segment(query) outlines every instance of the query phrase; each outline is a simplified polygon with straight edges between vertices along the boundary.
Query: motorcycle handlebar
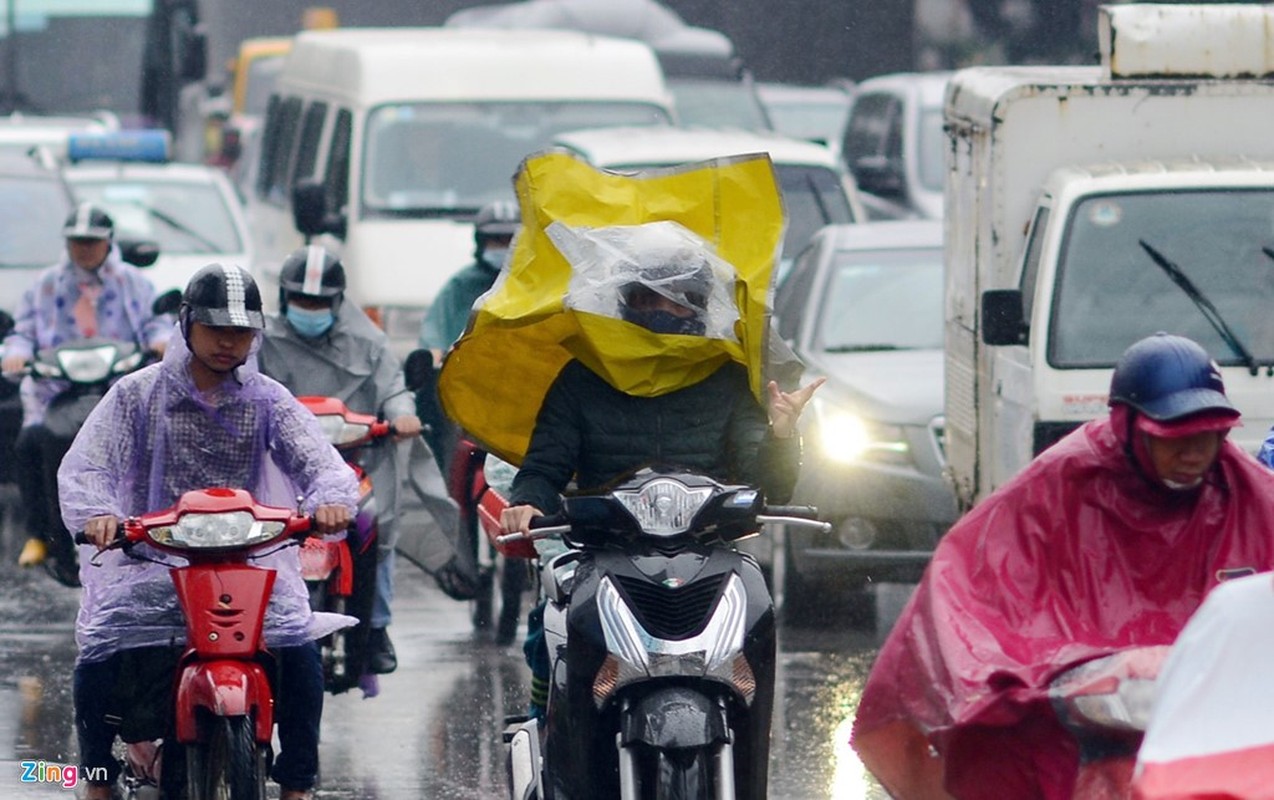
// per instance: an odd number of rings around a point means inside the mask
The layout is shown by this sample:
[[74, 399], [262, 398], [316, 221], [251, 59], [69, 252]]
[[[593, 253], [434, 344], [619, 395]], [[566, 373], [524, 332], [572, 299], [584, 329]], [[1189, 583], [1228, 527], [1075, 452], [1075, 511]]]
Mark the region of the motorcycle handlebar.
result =
[[768, 505], [764, 507], [763, 514], [768, 516], [793, 517], [803, 518], [814, 520], [818, 518], [818, 509], [812, 506], [784, 505]]

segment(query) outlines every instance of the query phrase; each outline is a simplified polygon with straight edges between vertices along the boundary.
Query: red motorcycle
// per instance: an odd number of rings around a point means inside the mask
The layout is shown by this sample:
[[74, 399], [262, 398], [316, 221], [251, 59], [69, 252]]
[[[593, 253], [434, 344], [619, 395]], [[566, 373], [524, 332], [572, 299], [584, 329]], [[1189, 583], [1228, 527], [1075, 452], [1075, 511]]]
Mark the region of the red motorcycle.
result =
[[340, 694], [358, 685], [368, 697], [378, 694], [378, 676], [366, 670], [366, 658], [377, 572], [378, 512], [371, 479], [359, 462], [366, 448], [395, 435], [392, 424], [374, 416], [351, 411], [340, 399], [317, 396], [302, 396], [297, 399], [316, 416], [325, 435], [355, 472], [359, 481], [359, 497], [356, 517], [348, 535], [340, 540], [313, 538], [305, 540], [301, 554], [302, 574], [309, 588], [312, 610], [351, 615], [360, 621], [355, 627], [339, 630], [319, 641], [326, 689], [333, 694]]
[[[186, 648], [177, 665], [173, 697], [176, 752], [183, 751], [188, 800], [224, 799], [265, 800], [267, 764], [274, 723], [274, 693], [269, 673], [272, 658], [263, 641], [264, 618], [276, 576], [276, 570], [250, 565], [253, 554], [311, 536], [312, 518], [297, 511], [258, 504], [249, 492], [240, 489], [212, 488], [186, 492], [173, 507], [124, 520], [118, 545], [126, 550], [140, 542], [186, 559], [188, 564], [169, 569], [186, 622]], [[165, 753], [177, 754], [166, 745]], [[85, 544], [82, 532], [76, 540]]]

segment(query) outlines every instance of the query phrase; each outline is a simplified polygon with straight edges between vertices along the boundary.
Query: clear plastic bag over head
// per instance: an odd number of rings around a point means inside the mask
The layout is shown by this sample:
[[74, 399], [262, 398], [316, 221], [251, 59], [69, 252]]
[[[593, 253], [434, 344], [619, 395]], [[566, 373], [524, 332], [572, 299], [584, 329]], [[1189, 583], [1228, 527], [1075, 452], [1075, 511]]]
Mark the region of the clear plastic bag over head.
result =
[[740, 318], [733, 298], [737, 276], [735, 268], [717, 255], [708, 242], [677, 222], [658, 221], [643, 224], [592, 228], [573, 227], [557, 221], [547, 227], [546, 233], [571, 266], [572, 274], [564, 304], [567, 308], [651, 326], [640, 319], [630, 300], [639, 290], [648, 290], [689, 311], [688, 323], [674, 329], [651, 328], [659, 332], [697, 335], [737, 342], [735, 327]]

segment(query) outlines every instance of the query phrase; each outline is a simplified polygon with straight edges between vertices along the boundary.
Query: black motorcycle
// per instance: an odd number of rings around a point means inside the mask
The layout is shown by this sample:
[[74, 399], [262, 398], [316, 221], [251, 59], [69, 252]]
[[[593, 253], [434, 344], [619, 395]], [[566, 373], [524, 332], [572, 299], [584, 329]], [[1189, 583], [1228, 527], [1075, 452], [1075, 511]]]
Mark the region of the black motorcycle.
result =
[[[757, 561], [731, 546], [771, 522], [820, 527], [814, 508], [766, 506], [758, 489], [723, 484], [698, 474], [667, 468], [646, 468], [598, 493], [567, 496], [560, 514], [535, 519], [531, 539], [560, 534], [569, 549], [540, 566], [546, 599], [545, 634], [552, 667], [546, 723], [536, 719], [514, 720], [505, 731], [512, 798], [547, 800], [714, 798], [766, 798], [775, 664], [775, 617], [772, 599]], [[500, 546], [520, 545], [526, 537], [516, 534], [498, 538]]]

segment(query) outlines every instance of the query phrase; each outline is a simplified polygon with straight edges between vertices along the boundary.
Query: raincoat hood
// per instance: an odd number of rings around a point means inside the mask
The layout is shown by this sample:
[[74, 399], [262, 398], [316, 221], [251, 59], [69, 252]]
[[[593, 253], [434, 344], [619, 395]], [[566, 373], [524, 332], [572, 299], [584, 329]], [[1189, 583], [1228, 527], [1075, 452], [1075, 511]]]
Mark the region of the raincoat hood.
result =
[[953, 797], [978, 800], [1016, 796], [1068, 798], [1076, 776], [1077, 753], [1073, 738], [1057, 722], [1045, 694], [1049, 680], [1071, 666], [1130, 646], [1170, 644], [1209, 591], [1224, 579], [1271, 569], [1274, 558], [1274, 475], [1231, 442], [1224, 441], [1211, 475], [1196, 491], [1155, 491], [1127, 454], [1126, 423], [1108, 417], [1087, 424], [1042, 454], [1027, 469], [959, 520], [941, 541], [922, 580], [879, 653], [858, 707], [852, 742], [865, 764], [899, 798]]

